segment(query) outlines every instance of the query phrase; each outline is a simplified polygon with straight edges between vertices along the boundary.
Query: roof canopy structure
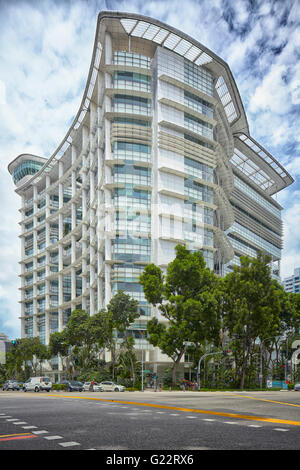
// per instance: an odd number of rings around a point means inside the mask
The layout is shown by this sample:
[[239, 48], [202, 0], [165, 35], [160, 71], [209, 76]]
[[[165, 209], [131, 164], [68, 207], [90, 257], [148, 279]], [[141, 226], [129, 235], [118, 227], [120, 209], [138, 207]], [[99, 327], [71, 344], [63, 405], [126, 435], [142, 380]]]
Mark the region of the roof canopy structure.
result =
[[293, 183], [293, 179], [275, 159], [250, 136], [247, 119], [237, 86], [227, 63], [207, 48], [189, 36], [161, 22], [142, 15], [112, 11], [99, 12], [91, 64], [85, 89], [81, 104], [76, 116], [64, 139], [39, 172], [26, 181], [18, 189], [22, 189], [36, 181], [58, 161], [72, 143], [72, 131], [77, 129], [82, 122], [89, 107], [97, 77], [102, 54], [101, 36], [105, 30], [117, 30], [130, 37], [136, 37], [168, 49], [176, 53], [200, 67], [204, 66], [218, 77], [215, 85], [216, 91], [222, 105], [232, 132], [236, 137], [235, 141], [242, 145], [237, 145], [231, 160], [232, 164], [269, 196]]

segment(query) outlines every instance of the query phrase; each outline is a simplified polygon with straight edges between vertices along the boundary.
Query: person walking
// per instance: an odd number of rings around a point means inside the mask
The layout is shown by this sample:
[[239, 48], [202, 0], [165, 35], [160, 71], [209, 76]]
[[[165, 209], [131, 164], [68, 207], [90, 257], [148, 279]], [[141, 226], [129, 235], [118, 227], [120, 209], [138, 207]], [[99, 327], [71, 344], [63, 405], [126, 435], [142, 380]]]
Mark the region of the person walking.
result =
[[94, 387], [93, 389], [95, 382], [92, 380], [90, 383], [89, 391], [92, 392], [94, 391]]

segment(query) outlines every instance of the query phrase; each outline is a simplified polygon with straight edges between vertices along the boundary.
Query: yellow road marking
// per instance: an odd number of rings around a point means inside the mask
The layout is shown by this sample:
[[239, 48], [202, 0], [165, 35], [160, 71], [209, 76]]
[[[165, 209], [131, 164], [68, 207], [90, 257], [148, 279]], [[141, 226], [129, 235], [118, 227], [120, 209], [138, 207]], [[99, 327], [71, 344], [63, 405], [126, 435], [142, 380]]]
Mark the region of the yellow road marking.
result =
[[243, 414], [228, 413], [206, 410], [193, 409], [187, 408], [177, 407], [165, 405], [136, 402], [106, 399], [97, 398], [91, 397], [67, 396], [59, 395], [49, 395], [52, 396], [66, 398], [75, 398], [85, 400], [91, 400], [116, 403], [127, 404], [156, 408], [174, 410], [180, 411], [218, 416], [235, 418], [248, 420], [255, 421], [259, 421], [271, 423], [289, 424], [290, 425], [300, 426], [300, 421], [287, 420], [275, 418], [268, 418], [259, 416], [241, 415]]
[[17, 433], [19, 434], [14, 434], [0, 435], [0, 438], [5, 437], [20, 436], [26, 435], [30, 435], [32, 433]]
[[289, 406], [300, 407], [300, 405], [299, 404], [295, 404], [284, 402], [277, 401], [264, 399], [255, 397], [253, 397], [246, 395], [241, 395], [231, 394], [231, 396], [234, 396], [242, 398], [246, 398], [255, 400], [268, 402], [272, 403], [285, 405]]

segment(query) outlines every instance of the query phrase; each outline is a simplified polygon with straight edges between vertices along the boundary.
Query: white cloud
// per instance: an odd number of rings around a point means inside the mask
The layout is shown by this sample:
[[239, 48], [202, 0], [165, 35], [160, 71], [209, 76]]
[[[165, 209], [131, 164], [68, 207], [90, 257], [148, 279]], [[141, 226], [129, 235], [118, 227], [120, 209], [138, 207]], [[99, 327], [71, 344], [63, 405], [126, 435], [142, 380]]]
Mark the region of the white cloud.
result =
[[250, 101], [249, 110], [254, 113], [259, 110], [269, 110], [274, 113], [283, 114], [287, 113], [291, 107], [291, 102], [287, 98], [287, 87], [283, 80], [283, 76], [287, 71], [287, 66], [274, 64], [263, 80], [262, 84], [257, 87]]

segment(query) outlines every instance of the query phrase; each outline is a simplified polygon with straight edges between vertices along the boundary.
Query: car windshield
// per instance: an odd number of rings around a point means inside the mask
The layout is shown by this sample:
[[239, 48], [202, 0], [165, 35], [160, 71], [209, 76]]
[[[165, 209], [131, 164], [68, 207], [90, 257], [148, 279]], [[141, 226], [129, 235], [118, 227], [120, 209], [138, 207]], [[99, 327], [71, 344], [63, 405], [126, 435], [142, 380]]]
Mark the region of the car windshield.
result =
[[81, 382], [75, 381], [74, 381], [69, 382], [73, 385], [82, 385]]
[[44, 377], [41, 379], [45, 382], [50, 382], [50, 378], [46, 377]]

